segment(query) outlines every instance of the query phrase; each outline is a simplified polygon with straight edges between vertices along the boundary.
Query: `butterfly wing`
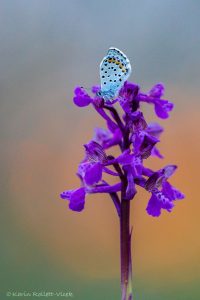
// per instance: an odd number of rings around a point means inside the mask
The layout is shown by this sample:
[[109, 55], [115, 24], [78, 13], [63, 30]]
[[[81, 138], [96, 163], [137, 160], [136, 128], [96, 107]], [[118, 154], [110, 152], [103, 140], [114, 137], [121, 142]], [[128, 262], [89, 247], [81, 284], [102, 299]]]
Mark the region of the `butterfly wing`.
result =
[[111, 100], [115, 97], [116, 97], [119, 91], [123, 85], [124, 83], [130, 75], [131, 71], [131, 66], [129, 61], [125, 54], [121, 51], [116, 48], [110, 48], [107, 54], [102, 61], [100, 65], [101, 92], [102, 92], [103, 97], [105, 95], [107, 99], [105, 100]]

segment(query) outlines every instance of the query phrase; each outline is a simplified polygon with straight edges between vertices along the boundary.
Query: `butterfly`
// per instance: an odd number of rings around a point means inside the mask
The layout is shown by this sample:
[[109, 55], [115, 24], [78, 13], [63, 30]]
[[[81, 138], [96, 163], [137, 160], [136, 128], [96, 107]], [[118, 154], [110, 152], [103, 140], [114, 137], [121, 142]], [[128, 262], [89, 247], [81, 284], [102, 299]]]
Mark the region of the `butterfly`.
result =
[[117, 48], [111, 47], [108, 51], [107, 55], [105, 56], [100, 64], [100, 71], [101, 89], [97, 94], [97, 96], [102, 97], [106, 103], [112, 103], [112, 100], [116, 97], [117, 97], [120, 90], [126, 80], [127, 80], [131, 73], [131, 65], [129, 60], [125, 54]]

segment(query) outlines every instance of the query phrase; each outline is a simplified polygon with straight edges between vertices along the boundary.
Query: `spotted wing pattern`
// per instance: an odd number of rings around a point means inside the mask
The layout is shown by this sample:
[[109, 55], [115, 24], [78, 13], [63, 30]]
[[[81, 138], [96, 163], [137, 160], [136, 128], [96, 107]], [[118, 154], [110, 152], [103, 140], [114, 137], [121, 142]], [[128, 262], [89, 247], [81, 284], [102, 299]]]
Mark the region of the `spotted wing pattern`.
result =
[[104, 99], [104, 100], [108, 102], [111, 101], [117, 96], [120, 89], [128, 78], [131, 72], [131, 66], [129, 60], [124, 53], [116, 48], [110, 48], [108, 51], [107, 55], [102, 61], [100, 65], [100, 69], [101, 89], [101, 95]]

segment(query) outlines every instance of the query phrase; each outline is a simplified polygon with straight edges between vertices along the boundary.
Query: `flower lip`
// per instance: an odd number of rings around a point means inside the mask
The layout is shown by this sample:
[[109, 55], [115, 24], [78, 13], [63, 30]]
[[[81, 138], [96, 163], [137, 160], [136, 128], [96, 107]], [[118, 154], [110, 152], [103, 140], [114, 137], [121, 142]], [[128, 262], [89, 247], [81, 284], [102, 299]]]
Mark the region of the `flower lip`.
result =
[[168, 198], [172, 201], [177, 200], [181, 200], [185, 198], [185, 195], [177, 189], [170, 184], [169, 182], [165, 181], [162, 186], [162, 190], [165, 195], [167, 195]]
[[99, 182], [101, 180], [102, 176], [102, 165], [98, 162], [96, 163], [88, 163], [88, 168], [87, 166], [86, 171], [84, 175], [84, 181], [86, 185], [92, 186]]
[[76, 105], [80, 107], [84, 107], [89, 105], [92, 101], [91, 97], [88, 94], [84, 89], [84, 88], [78, 86], [78, 87], [75, 88], [74, 91], [75, 96], [74, 96], [73, 100], [75, 104]]
[[169, 117], [169, 112], [173, 110], [174, 104], [168, 101], [169, 100], [164, 100], [154, 98], [154, 100], [150, 101], [155, 104], [155, 112], [159, 118], [165, 119]]
[[172, 103], [167, 100], [161, 99], [164, 93], [164, 85], [161, 83], [159, 83], [152, 87], [148, 94], [140, 93], [139, 93], [137, 97], [139, 101], [143, 102], [150, 103], [154, 104], [154, 110], [157, 116], [162, 119], [165, 119], [169, 117], [169, 112], [172, 111], [174, 106], [173, 103]]
[[69, 200], [69, 207], [71, 210], [79, 212], [83, 210], [84, 209], [85, 201], [85, 194], [86, 196], [85, 188], [83, 187], [79, 188], [78, 189], [65, 191], [60, 194], [60, 197], [65, 200]]
[[166, 197], [163, 193], [159, 191], [155, 191], [152, 195], [148, 203], [146, 210], [148, 214], [154, 217], [156, 217], [160, 216], [161, 213], [161, 209], [164, 209], [168, 211], [169, 212], [171, 212], [174, 205], [172, 201]]

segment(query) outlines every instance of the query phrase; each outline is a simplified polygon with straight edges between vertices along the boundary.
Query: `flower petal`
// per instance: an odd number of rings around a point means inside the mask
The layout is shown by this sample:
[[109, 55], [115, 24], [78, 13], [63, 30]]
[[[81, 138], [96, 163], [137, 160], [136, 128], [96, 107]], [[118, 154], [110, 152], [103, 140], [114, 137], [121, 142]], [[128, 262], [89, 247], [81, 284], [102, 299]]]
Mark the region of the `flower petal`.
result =
[[71, 210], [81, 212], [79, 211], [83, 210], [85, 202], [85, 188], [83, 187], [80, 188], [75, 190], [69, 190], [65, 191], [62, 193], [60, 195], [62, 199], [67, 200], [65, 199], [69, 200], [69, 207]]
[[137, 134], [133, 135], [135, 136], [135, 139], [131, 139], [133, 140], [133, 143], [135, 155], [142, 155], [140, 156], [144, 159], [148, 158], [151, 154], [151, 151], [157, 142], [159, 142], [159, 140], [155, 137], [150, 135], [144, 131], [142, 131]]
[[119, 102], [123, 110], [128, 114], [135, 111], [139, 108], [139, 102], [137, 98], [137, 97], [139, 90], [139, 86], [135, 84], [127, 82], [125, 82], [119, 93]]
[[95, 85], [94, 87], [93, 85], [91, 91], [95, 94], [97, 94], [101, 89], [100, 85]]
[[161, 212], [161, 204], [158, 200], [157, 202], [157, 199], [155, 195], [152, 195], [148, 203], [146, 210], [148, 214], [154, 217], [156, 217], [160, 216]]
[[179, 190], [174, 187], [168, 182], [166, 182], [168, 181], [164, 182], [162, 186], [162, 190], [163, 194], [164, 194], [172, 201], [176, 200], [176, 199], [180, 200], [185, 198], [184, 194], [179, 191]]
[[96, 128], [95, 131], [94, 141], [95, 141], [99, 144], [103, 146], [103, 144], [109, 141], [112, 137], [113, 136], [110, 130], [101, 128]]
[[151, 101], [154, 102], [155, 106], [154, 105], [155, 112], [159, 118], [165, 119], [169, 117], [169, 112], [172, 111], [173, 107], [174, 107], [173, 103], [169, 102], [170, 101], [157, 99], [155, 101]]
[[75, 104], [76, 105], [80, 107], [84, 107], [89, 105], [92, 101], [91, 97], [90, 97], [84, 89], [80, 87], [76, 87], [74, 91], [75, 95], [73, 99], [73, 100]]
[[157, 158], [163, 159], [164, 157], [160, 152], [156, 146], [154, 146], [151, 152], [151, 155], [154, 156], [159, 157]]
[[101, 180], [102, 176], [102, 165], [99, 163], [95, 163], [93, 164], [88, 164], [88, 168], [87, 168], [85, 173], [84, 180], [87, 185], [93, 185], [97, 183]]
[[153, 123], [149, 123], [147, 128], [147, 132], [151, 135], [156, 137], [159, 138], [161, 133], [164, 131], [163, 127], [159, 124], [155, 122], [151, 122]]
[[148, 213], [149, 214], [155, 217], [158, 217], [161, 213], [161, 209], [164, 209], [168, 211], [168, 212], [172, 212], [171, 211], [174, 206], [173, 202], [168, 198], [162, 192], [158, 190], [157, 190], [152, 193], [152, 196], [149, 201], [146, 209]]
[[118, 163], [122, 165], [132, 164], [130, 163], [132, 163], [134, 159], [134, 155], [132, 154], [130, 154], [130, 149], [128, 149], [126, 150], [115, 159], [116, 163]]
[[166, 180], [173, 175], [177, 168], [177, 166], [175, 165], [167, 165], [167, 166], [160, 170], [161, 171], [162, 171]]
[[85, 201], [85, 188], [81, 187], [83, 188], [80, 188], [76, 190], [74, 190], [74, 191], [71, 195], [70, 200], [69, 207], [71, 210], [79, 212], [83, 210], [84, 209]]
[[150, 91], [149, 94], [149, 96], [157, 98], [161, 98], [164, 94], [164, 90], [165, 90], [163, 83], [159, 83], [155, 85], [154, 85]]

